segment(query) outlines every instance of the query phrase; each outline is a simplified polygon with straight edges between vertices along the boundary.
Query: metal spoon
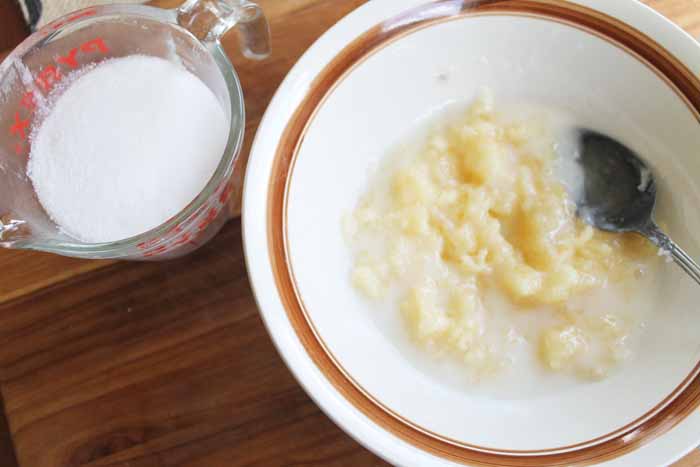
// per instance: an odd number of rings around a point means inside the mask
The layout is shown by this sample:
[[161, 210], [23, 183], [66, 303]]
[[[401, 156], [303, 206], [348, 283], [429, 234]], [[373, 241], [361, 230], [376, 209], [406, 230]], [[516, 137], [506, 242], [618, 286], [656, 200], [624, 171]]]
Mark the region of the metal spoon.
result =
[[666, 235], [662, 232], [653, 219], [656, 196], [656, 185], [651, 170], [639, 156], [626, 146], [606, 135], [587, 129], [582, 129], [579, 136], [580, 154], [578, 161], [583, 169], [584, 187], [582, 199], [577, 200], [577, 213], [580, 218], [593, 227], [612, 232], [637, 232], [651, 240], [660, 250], [669, 254], [681, 268], [700, 284], [700, 266]]

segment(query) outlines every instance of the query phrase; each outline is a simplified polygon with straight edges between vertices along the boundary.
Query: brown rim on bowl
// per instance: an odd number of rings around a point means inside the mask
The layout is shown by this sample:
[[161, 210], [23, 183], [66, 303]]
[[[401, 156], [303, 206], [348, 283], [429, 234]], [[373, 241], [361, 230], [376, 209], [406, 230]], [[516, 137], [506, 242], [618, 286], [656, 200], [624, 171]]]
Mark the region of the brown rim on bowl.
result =
[[686, 104], [692, 113], [700, 120], [700, 81], [680, 61], [650, 38], [625, 23], [592, 9], [558, 0], [440, 0], [411, 10], [375, 26], [361, 35], [336, 55], [315, 79], [305, 97], [292, 116], [277, 147], [269, 182], [267, 213], [269, 254], [277, 288], [288, 318], [307, 353], [325, 376], [350, 403], [379, 426], [416, 447], [449, 460], [481, 466], [582, 466], [606, 461], [630, 452], [666, 432], [681, 421], [700, 404], [700, 362], [666, 398], [638, 419], [608, 434], [578, 444], [543, 450], [504, 450], [472, 445], [444, 437], [416, 425], [391, 410], [362, 388], [332, 355], [310, 318], [301, 299], [288, 254], [287, 223], [287, 197], [294, 165], [306, 132], [319, 109], [338, 84], [357, 66], [379, 50], [400, 38], [424, 28], [447, 21], [480, 15], [508, 15], [529, 16], [565, 24], [591, 33], [628, 52], [662, 78]]

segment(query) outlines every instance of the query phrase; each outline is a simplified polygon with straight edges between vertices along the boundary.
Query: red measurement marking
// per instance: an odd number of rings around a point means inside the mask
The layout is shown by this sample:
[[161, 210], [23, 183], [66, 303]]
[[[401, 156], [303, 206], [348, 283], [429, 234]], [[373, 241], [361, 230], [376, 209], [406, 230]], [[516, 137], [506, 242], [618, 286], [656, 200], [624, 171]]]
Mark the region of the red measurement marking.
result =
[[224, 205], [227, 201], [231, 193], [233, 188], [231, 184], [229, 183], [228, 182], [219, 196], [219, 202]]
[[25, 130], [29, 127], [30, 119], [22, 120], [18, 111], [15, 114], [15, 122], [10, 128], [10, 133], [13, 135], [18, 135], [24, 140], [26, 139], [27, 135]]
[[157, 243], [160, 239], [156, 238], [155, 239], [151, 239], [140, 243], [137, 245], [137, 248], [142, 249], [147, 249], [151, 247]]
[[213, 207], [208, 210], [206, 217], [198, 224], [198, 230], [201, 231], [205, 229], [217, 216], [219, 212], [220, 211], [216, 208]]
[[165, 234], [165, 237], [171, 236], [179, 233], [183, 231], [183, 229], [181, 225], [179, 223], [172, 228]]
[[35, 98], [34, 93], [33, 91], [27, 91], [23, 96], [20, 102], [20, 105], [24, 107], [30, 111], [33, 111], [36, 107], [36, 102]]
[[72, 15], [62, 21], [55, 23], [51, 26], [54, 31], [69, 23], [78, 19], [95, 15], [97, 10], [92, 9], [90, 10], [83, 11]]
[[67, 56], [59, 56], [57, 59], [58, 63], [62, 63], [68, 65], [69, 68], [74, 69], [80, 65], [76, 59], [78, 52], [78, 48], [72, 48]]
[[16, 143], [15, 148], [15, 153], [18, 155], [22, 155], [24, 151], [24, 147], [22, 143]]
[[61, 75], [59, 69], [53, 65], [49, 65], [41, 71], [36, 79], [36, 83], [46, 92], [49, 92], [54, 85], [61, 79]]
[[164, 245], [161, 246], [156, 248], [143, 254], [144, 257], [151, 257], [163, 253], [168, 250], [168, 247]]
[[94, 52], [99, 51], [103, 53], [108, 53], [109, 50], [102, 38], [96, 38], [86, 42], [81, 45], [80, 48], [83, 52]]
[[173, 242], [173, 247], [179, 246], [183, 244], [187, 243], [191, 241], [191, 235], [188, 231], [179, 238]]

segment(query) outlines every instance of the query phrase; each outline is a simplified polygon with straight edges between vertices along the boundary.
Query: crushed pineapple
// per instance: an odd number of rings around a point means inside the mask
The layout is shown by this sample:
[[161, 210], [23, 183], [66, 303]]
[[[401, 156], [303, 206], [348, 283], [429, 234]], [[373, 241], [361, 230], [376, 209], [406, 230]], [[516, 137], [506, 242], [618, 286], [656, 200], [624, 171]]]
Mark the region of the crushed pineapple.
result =
[[540, 347], [541, 357], [550, 369], [559, 370], [571, 364], [576, 354], [586, 351], [587, 343], [585, 337], [581, 329], [572, 325], [567, 326], [547, 329], [542, 335]]
[[352, 278], [355, 287], [370, 298], [377, 299], [396, 283], [408, 283], [398, 306], [409, 333], [419, 345], [448, 352], [479, 371], [492, 371], [503, 364], [496, 347], [485, 338], [490, 316], [484, 304], [484, 290], [495, 290], [523, 310], [553, 309], [560, 321], [543, 329], [532, 347], [544, 367], [554, 371], [572, 370], [599, 377], [624, 356], [625, 328], [614, 314], [607, 314], [602, 322], [585, 322], [586, 311], [558, 313], [570, 299], [615, 281], [634, 280], [636, 270], [653, 260], [655, 249], [635, 235], [615, 235], [594, 230], [575, 217], [575, 208], [566, 190], [554, 175], [555, 147], [549, 130], [539, 122], [507, 122], [494, 111], [491, 97], [479, 98], [461, 117], [433, 132], [415, 158], [395, 169], [386, 183], [367, 192], [354, 212], [351, 243], [365, 245], [359, 239], [379, 239], [383, 247], [372, 250], [359, 246]]

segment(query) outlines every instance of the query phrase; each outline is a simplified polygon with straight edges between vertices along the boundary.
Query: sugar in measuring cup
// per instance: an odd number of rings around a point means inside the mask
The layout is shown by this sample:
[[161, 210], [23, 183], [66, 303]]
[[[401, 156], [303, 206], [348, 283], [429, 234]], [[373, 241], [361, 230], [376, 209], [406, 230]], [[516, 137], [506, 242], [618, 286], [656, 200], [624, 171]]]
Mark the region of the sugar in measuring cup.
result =
[[[262, 59], [269, 54], [269, 31], [266, 19], [258, 5], [244, 0], [187, 0], [179, 9], [167, 10], [147, 6], [113, 5], [80, 10], [45, 26], [23, 42], [0, 65], [0, 243], [1, 247], [39, 250], [70, 256], [89, 258], [164, 259], [180, 256], [194, 250], [210, 239], [228, 219], [227, 202], [232, 192], [239, 189], [232, 181], [233, 168], [241, 148], [245, 123], [242, 89], [235, 72], [220, 44], [220, 37], [232, 27], [237, 29], [243, 54], [250, 59]], [[221, 107], [223, 124], [220, 155], [215, 153], [210, 175], [203, 179], [204, 188], [178, 212], [144, 232], [110, 241], [91, 241], [67, 231], [47, 209], [47, 189], [39, 196], [36, 183], [40, 174], [54, 169], [52, 157], [69, 157], [70, 151], [51, 153], [54, 136], [41, 125], [51, 126], [54, 133], [68, 129], [81, 140], [80, 131], [91, 131], [92, 125], [76, 128], [81, 122], [79, 118], [61, 118], [71, 114], [71, 101], [63, 115], [57, 110], [63, 99], [78, 101], [100, 87], [94, 76], [98, 71], [109, 78], [109, 72], [151, 66], [154, 61], [157, 72], [149, 78], [167, 81], [180, 79], [197, 92], [208, 94]], [[143, 184], [158, 177], [158, 167], [149, 167], [146, 174], [128, 182]], [[82, 196], [90, 196], [75, 189], [76, 206], [84, 206]], [[106, 155], [115, 152], [109, 141], [104, 141]], [[170, 177], [189, 169], [181, 165]], [[129, 138], [119, 134], [120, 128], [115, 128], [114, 138]], [[80, 83], [83, 89], [75, 91], [70, 83]], [[183, 100], [191, 96], [172, 95], [172, 99]], [[199, 132], [207, 132], [198, 116]], [[197, 146], [192, 147], [193, 158], [198, 161]], [[69, 166], [73, 172], [84, 170], [79, 166]], [[120, 97], [112, 92], [109, 97], [115, 102]], [[178, 77], [179, 70], [192, 78]], [[112, 192], [105, 189], [99, 196], [107, 196]], [[52, 183], [65, 183], [58, 176]], [[122, 82], [139, 80], [139, 75]], [[119, 169], [117, 156], [112, 164]], [[63, 199], [64, 206], [70, 204], [70, 199]], [[116, 145], [122, 140], [114, 139], [111, 144]], [[81, 215], [80, 207], [72, 214]], [[122, 129], [136, 127], [124, 124]]]

